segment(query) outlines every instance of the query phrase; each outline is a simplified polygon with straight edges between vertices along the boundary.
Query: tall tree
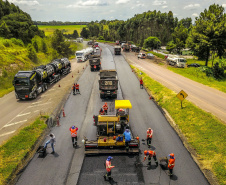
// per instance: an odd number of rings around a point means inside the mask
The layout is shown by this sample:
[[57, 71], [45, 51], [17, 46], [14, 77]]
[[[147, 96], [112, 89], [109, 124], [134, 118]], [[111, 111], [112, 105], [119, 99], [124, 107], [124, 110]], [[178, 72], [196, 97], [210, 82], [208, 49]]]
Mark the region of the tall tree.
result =
[[147, 37], [149, 38], [145, 39], [144, 43], [144, 47], [147, 48], [151, 48], [153, 51], [153, 49], [157, 49], [160, 48], [161, 44], [161, 41], [156, 37]]
[[208, 10], [205, 9], [203, 13], [202, 11], [197, 19], [196, 17], [195, 25], [192, 29], [189, 35], [189, 37], [187, 41], [188, 46], [193, 50], [198, 57], [204, 57], [206, 61], [205, 65], [207, 66], [210, 53], [211, 50], [216, 51], [219, 57], [221, 58], [225, 51], [224, 50], [226, 47], [226, 15], [224, 12], [224, 8], [218, 4], [214, 4], [210, 6]]

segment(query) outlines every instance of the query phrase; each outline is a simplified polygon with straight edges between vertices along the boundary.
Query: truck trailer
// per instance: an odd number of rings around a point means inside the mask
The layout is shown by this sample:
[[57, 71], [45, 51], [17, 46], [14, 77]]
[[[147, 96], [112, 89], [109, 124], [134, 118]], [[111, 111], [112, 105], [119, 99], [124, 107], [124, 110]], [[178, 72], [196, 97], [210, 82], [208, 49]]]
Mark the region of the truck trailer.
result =
[[71, 68], [71, 64], [69, 60], [67, 58], [63, 58], [61, 59], [56, 59], [50, 63], [46, 65], [42, 65], [31, 71], [20, 71], [14, 76], [13, 85], [15, 89], [15, 94], [17, 99], [36, 99], [37, 95], [41, 93], [46, 91], [48, 89], [48, 85], [55, 83], [60, 80], [62, 75], [66, 75], [70, 72]]
[[89, 59], [90, 69], [92, 71], [99, 71], [101, 68], [101, 56], [99, 55], [91, 55]]
[[115, 45], [114, 50], [115, 55], [121, 55], [121, 47], [120, 46], [116, 46]]
[[181, 57], [177, 55], [169, 55], [167, 58], [167, 60], [168, 64], [173, 66], [178, 67], [184, 68], [186, 65], [186, 59]]
[[108, 97], [113, 98], [117, 98], [118, 82], [117, 74], [116, 70], [100, 70], [99, 86], [100, 94], [100, 98], [102, 99]]
[[85, 62], [89, 57], [91, 55], [95, 52], [94, 51], [92, 47], [88, 47], [88, 48], [78, 51], [77, 50], [75, 54], [77, 62]]

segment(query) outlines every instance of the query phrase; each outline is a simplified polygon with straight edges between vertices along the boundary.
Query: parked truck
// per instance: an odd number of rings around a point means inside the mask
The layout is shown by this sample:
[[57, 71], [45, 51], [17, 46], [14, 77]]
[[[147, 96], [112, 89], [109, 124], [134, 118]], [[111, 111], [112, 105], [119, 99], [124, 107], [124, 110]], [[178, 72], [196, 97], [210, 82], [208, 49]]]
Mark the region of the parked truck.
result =
[[77, 50], [75, 54], [76, 56], [77, 62], [85, 62], [89, 57], [91, 55], [95, 52], [94, 51], [92, 47], [88, 47], [88, 48], [78, 51]]
[[78, 38], [75, 40], [79, 43], [82, 43], [83, 42], [83, 38]]
[[178, 67], [184, 68], [186, 65], [186, 59], [183, 58], [177, 55], [170, 55], [167, 57], [167, 61], [169, 65], [172, 65]]
[[123, 45], [123, 51], [128, 52], [130, 51], [130, 45], [127, 43]]
[[92, 71], [99, 71], [101, 68], [101, 59], [100, 55], [91, 55], [89, 59], [90, 69]]
[[120, 46], [116, 46], [115, 45], [114, 50], [115, 55], [121, 55], [121, 47]]
[[31, 71], [20, 71], [16, 74], [14, 78], [13, 83], [15, 90], [15, 94], [17, 99], [36, 99], [37, 95], [41, 93], [46, 91], [48, 89], [48, 85], [52, 84], [60, 80], [62, 75], [66, 75], [66, 74], [70, 73], [71, 68], [71, 64], [69, 60], [67, 58], [63, 58], [61, 59], [57, 59], [46, 65], [42, 65]]
[[117, 74], [116, 70], [100, 70], [99, 86], [100, 94], [100, 98], [102, 99], [107, 97], [116, 98], [117, 98], [118, 82]]

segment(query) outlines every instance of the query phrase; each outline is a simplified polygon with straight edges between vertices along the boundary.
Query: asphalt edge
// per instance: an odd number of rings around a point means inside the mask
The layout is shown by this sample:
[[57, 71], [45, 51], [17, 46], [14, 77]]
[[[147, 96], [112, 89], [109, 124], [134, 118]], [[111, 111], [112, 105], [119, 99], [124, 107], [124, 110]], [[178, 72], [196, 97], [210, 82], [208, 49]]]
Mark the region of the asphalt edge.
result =
[[[192, 158], [195, 162], [196, 164], [207, 180], [211, 185], [219, 185], [219, 184], [216, 177], [210, 170], [204, 169], [201, 163], [199, 162], [197, 154], [195, 150], [188, 142], [187, 139], [177, 125], [173, 119], [168, 112], [159, 105], [152, 96], [150, 91], [149, 89], [145, 87], [145, 85], [144, 84], [144, 88], [153, 101], [161, 112], [162, 112], [164, 116], [168, 122], [178, 135], [181, 140], [183, 144], [186, 148], [190, 154]], [[122, 55], [127, 62], [130, 67], [131, 67], [130, 65], [131, 61], [123, 54]], [[135, 74], [138, 80], [139, 80], [137, 73], [135, 71]], [[132, 71], [132, 68], [131, 69]]]

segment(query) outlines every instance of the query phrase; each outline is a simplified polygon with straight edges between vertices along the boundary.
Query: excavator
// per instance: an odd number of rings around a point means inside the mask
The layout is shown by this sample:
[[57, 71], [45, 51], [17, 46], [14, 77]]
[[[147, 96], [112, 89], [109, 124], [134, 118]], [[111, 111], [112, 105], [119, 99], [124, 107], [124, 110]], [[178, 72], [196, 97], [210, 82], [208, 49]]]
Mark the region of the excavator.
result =
[[133, 137], [131, 130], [130, 129], [131, 135], [131, 140], [129, 143], [129, 150], [128, 148], [126, 149], [125, 139], [123, 136], [125, 129], [129, 129], [129, 111], [132, 107], [132, 106], [129, 100], [115, 100], [115, 110], [116, 114], [114, 115], [101, 115], [93, 116], [94, 120], [94, 124], [97, 128], [97, 140], [88, 140], [85, 136], [84, 140], [85, 150], [85, 155], [96, 155], [101, 154], [118, 153], [139, 154], [139, 137]]

